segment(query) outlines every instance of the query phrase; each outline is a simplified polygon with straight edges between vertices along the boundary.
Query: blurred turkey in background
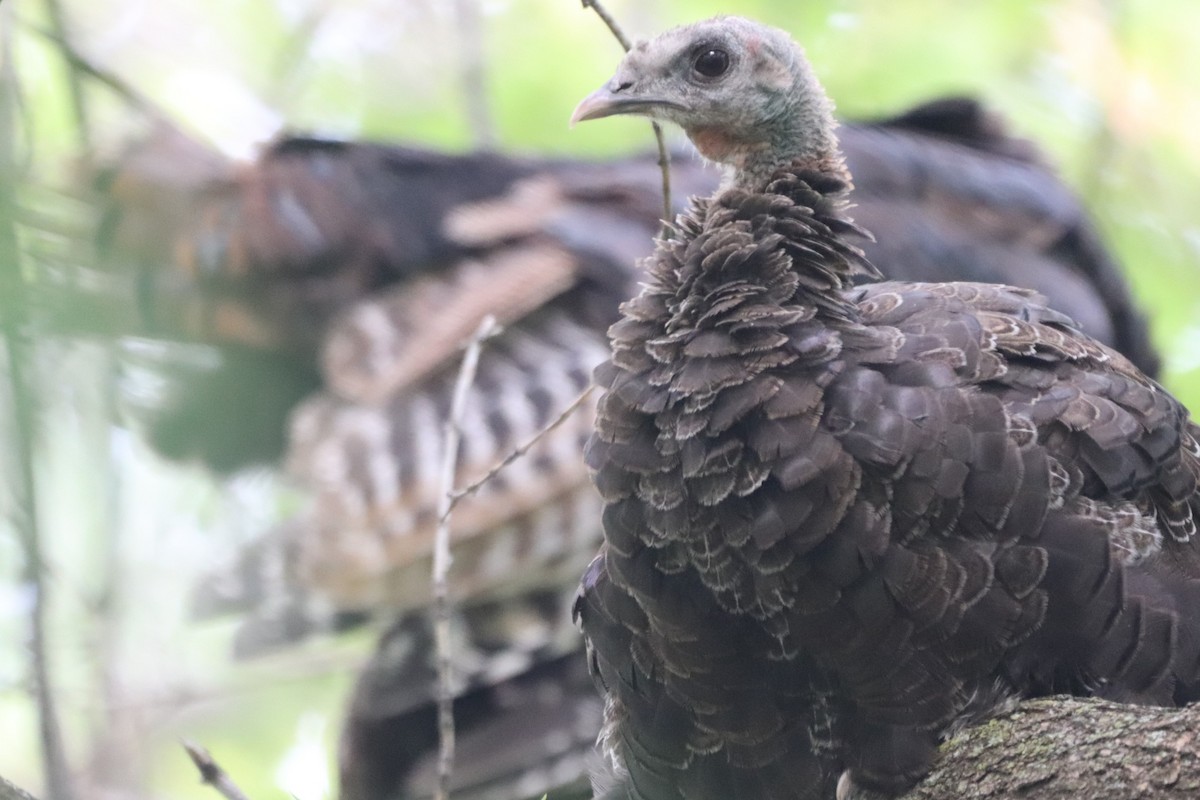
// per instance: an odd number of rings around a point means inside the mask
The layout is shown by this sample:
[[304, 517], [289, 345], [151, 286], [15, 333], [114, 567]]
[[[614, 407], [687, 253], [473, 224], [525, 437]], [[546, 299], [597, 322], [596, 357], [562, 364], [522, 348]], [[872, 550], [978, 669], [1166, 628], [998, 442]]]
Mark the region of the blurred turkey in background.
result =
[[[340, 755], [343, 798], [427, 797], [435, 774], [434, 664], [427, 608], [442, 432], [462, 345], [486, 314], [495, 314], [505, 330], [486, 345], [464, 417], [456, 485], [467, 485], [554, 420], [589, 385], [591, 369], [607, 354], [606, 329], [638, 282], [637, 258], [649, 254], [661, 211], [660, 176], [653, 156], [594, 162], [484, 154], [450, 155], [402, 146], [296, 138], [279, 139], [251, 164], [232, 164], [167, 126], [112, 165], [97, 184], [107, 199], [99, 239], [111, 265], [137, 286], [138, 330], [148, 336], [210, 345], [218, 357], [181, 361], [170, 351], [152, 366], [169, 376], [167, 392], [141, 410], [147, 435], [160, 452], [173, 459], [198, 460], [220, 473], [281, 461], [308, 498], [302, 511], [262, 537], [196, 591], [198, 615], [243, 614], [233, 649], [249, 657], [292, 645], [310, 634], [373, 620], [388, 625], [347, 709]], [[600, 508], [580, 458], [593, 412], [589, 404], [456, 507], [453, 523], [454, 654], [459, 681], [455, 711], [460, 731], [454, 797], [491, 798], [586, 795], [584, 776], [602, 713], [567, 612], [580, 574], [598, 545]], [[877, 237], [863, 248], [887, 277], [916, 280], [973, 280], [1031, 287], [1153, 376], [1160, 365], [1124, 278], [1079, 203], [1029, 142], [1009, 135], [998, 119], [969, 99], [949, 97], [881, 121], [846, 124], [840, 131], [855, 183], [853, 217]], [[678, 153], [673, 163], [674, 206], [711, 191], [719, 176], [690, 154]]]

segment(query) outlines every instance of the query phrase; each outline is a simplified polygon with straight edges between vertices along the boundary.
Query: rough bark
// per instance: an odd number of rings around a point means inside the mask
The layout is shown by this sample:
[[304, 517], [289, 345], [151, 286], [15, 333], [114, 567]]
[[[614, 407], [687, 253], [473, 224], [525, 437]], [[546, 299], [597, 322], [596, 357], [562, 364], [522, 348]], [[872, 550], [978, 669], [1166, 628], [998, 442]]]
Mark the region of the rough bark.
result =
[[1029, 701], [978, 726], [962, 732], [947, 743], [931, 775], [901, 800], [1008, 800], [1136, 800], [1156, 798], [1200, 798], [1200, 705], [1177, 709], [1130, 706], [1093, 699], [1055, 698]]
[[[1026, 702], [948, 741], [934, 770], [921, 784], [897, 800], [1148, 800], [1200, 797], [1200, 704], [1181, 709], [1130, 706], [1093, 699], [1053, 698]], [[0, 800], [38, 800], [33, 796], [0, 776]]]
[[0, 776], [0, 800], [37, 800], [34, 796]]

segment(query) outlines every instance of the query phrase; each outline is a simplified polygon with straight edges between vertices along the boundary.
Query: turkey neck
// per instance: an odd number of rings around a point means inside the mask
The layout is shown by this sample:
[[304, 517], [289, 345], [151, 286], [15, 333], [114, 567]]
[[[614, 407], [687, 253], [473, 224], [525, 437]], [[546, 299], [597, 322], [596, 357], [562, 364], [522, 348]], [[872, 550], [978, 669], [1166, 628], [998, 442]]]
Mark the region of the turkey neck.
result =
[[[678, 236], [659, 243], [643, 292], [623, 306], [624, 317], [611, 328], [612, 361], [598, 369], [596, 379], [610, 391], [614, 417], [602, 407], [597, 436], [614, 444], [594, 443], [589, 462], [598, 467], [607, 458], [635, 460], [653, 473], [640, 478], [648, 505], [668, 516], [650, 523], [668, 537], [717, 535], [684, 524], [671, 533], [673, 526], [699, 509], [749, 498], [767, 478], [769, 454], [778, 450], [772, 420], [816, 411], [825, 387], [843, 367], [842, 355], [882, 346], [873, 329], [860, 325], [858, 309], [843, 291], [857, 274], [878, 275], [859, 249], [846, 241], [846, 234], [862, 233], [843, 213], [848, 184], [844, 177], [813, 169], [810, 160], [779, 170], [761, 191], [730, 188], [698, 204], [678, 219]], [[596, 480], [607, 500], [619, 500], [627, 489], [608, 485], [602, 473]], [[746, 430], [740, 421], [754, 408], [761, 408], [768, 421]], [[715, 466], [727, 454], [737, 466], [722, 470]], [[743, 449], [761, 451], [755, 458], [737, 456]], [[628, 406], [634, 416], [617, 413], [617, 406]], [[653, 418], [650, 429], [633, 420]]]
[[[842, 294], [856, 276], [880, 277], [860, 249], [844, 240], [850, 235], [870, 238], [845, 215], [851, 180], [840, 155], [801, 159], [776, 170], [756, 188], [745, 188], [741, 178], [680, 218], [677, 238], [660, 244], [660, 256], [652, 261], [650, 291], [670, 295], [665, 331], [670, 336], [703, 329], [722, 330], [729, 334], [731, 348], [740, 341], [756, 352], [762, 334], [776, 322], [782, 329], [813, 318], [843, 328], [857, 321], [857, 309]], [[747, 349], [736, 348], [728, 354], [743, 359]]]

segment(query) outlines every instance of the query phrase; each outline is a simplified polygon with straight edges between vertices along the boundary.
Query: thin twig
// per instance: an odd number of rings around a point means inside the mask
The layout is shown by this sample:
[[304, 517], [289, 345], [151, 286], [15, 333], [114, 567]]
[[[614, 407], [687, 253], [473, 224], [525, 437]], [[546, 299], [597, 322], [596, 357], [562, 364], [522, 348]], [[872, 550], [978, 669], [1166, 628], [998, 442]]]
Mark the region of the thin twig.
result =
[[656, 120], [651, 123], [656, 139], [658, 150], [658, 163], [661, 169], [664, 214], [663, 221], [662, 238], [670, 239], [672, 229], [670, 223], [673, 218], [671, 195], [670, 164], [670, 157], [666, 147], [661, 126]]
[[303, 96], [297, 88], [308, 83], [306, 69], [310, 63], [313, 43], [321, 33], [326, 21], [331, 17], [332, 5], [337, 0], [320, 0], [310, 5], [303, 15], [289, 30], [286, 40], [273, 56], [270, 68], [270, 82], [263, 97], [271, 108], [288, 109], [290, 100]]
[[[662, 176], [663, 206], [663, 226], [660, 236], [669, 240], [671, 233], [670, 223], [673, 217], [671, 196], [670, 159], [661, 126], [656, 120], [651, 122], [658, 149], [658, 162]], [[632, 44], [619, 25], [603, 5], [596, 0], [581, 0], [584, 10], [591, 8], [606, 25], [626, 52], [631, 49]]]
[[[44, 554], [36, 500], [35, 475], [33, 466], [35, 413], [27, 371], [29, 354], [26, 285], [21, 266], [21, 255], [16, 226], [17, 199], [14, 192], [19, 177], [12, 145], [17, 125], [14, 99], [18, 91], [13, 55], [11, 27], [0, 18], [0, 54], [0, 190], [0, 328], [3, 332], [15, 427], [13, 444], [18, 472], [11, 521], [19, 536], [24, 557], [23, 580], [33, 593], [30, 626], [31, 667], [39, 724], [46, 792], [56, 800], [70, 800], [74, 795], [53, 690], [47, 640], [48, 590], [44, 567]], [[0, 14], [11, 14], [11, 8], [3, 8]]]
[[34, 796], [25, 790], [9, 781], [0, 775], [0, 800], [37, 800]]
[[198, 770], [203, 783], [212, 787], [228, 800], [249, 800], [247, 796], [217, 763], [206, 748], [184, 739], [181, 744]]
[[560, 426], [581, 407], [590, 396], [595, 388], [594, 384], [589, 386], [578, 396], [553, 420], [538, 431], [529, 439], [507, 455], [477, 480], [459, 490], [452, 492], [450, 505], [446, 513], [450, 514], [460, 501], [476, 492], [506, 468], [518, 459], [525, 456], [534, 445], [551, 432]]
[[633, 45], [616, 21], [603, 5], [595, 0], [581, 0], [582, 6], [585, 10], [591, 8], [607, 26], [625, 51], [628, 52]]
[[147, 97], [118, 75], [95, 64], [76, 49], [69, 41], [53, 32], [26, 21], [21, 21], [22, 28], [43, 38], [57, 48], [72, 70], [95, 81], [109, 89], [129, 105], [153, 119], [165, 119], [163, 112]]
[[480, 10], [479, 6], [480, 0], [456, 0], [455, 7], [460, 37], [458, 46], [462, 81], [468, 120], [475, 146], [482, 149], [494, 147], [496, 140], [496, 130], [489, 102], [486, 83], [486, 51]]
[[441, 485], [438, 506], [439, 523], [436, 529], [433, 562], [434, 624], [438, 671], [438, 688], [437, 695], [439, 738], [438, 773], [435, 800], [447, 800], [455, 750], [450, 620], [451, 610], [447, 577], [451, 563], [450, 544], [450, 521], [454, 492], [454, 484], [467, 398], [474, 380], [483, 343], [499, 331], [494, 315], [488, 315], [482, 321], [467, 345], [455, 384], [449, 415], [445, 425], [440, 479]]
[[[121, 589], [120, 532], [117, 516], [122, 471], [110, 461], [107, 471], [106, 496], [101, 513], [105, 515], [107, 533], [100, 582], [95, 597], [87, 600], [92, 610], [97, 695], [103, 703], [104, 712], [97, 721], [97, 729], [92, 738], [93, 757], [90, 761], [102, 772], [113, 769], [116, 764], [128, 764], [130, 759], [123, 749], [129, 744], [126, 738], [104, 735], [120, 723], [115, 707], [116, 683], [115, 644], [119, 637], [120, 619], [112, 610], [116, 607]], [[61, 0], [46, 0], [49, 23], [59, 51], [67, 67], [66, 77], [76, 131], [77, 144], [85, 163], [90, 163], [94, 155], [92, 118], [84, 83], [90, 76], [76, 53]], [[109, 338], [103, 348], [104, 377], [102, 389], [106, 412], [100, 420], [111, 436], [117, 418], [116, 341]], [[115, 459], [115, 449], [110, 446], [104, 451], [109, 459]]]
[[54, 35], [58, 42], [60, 50], [67, 64], [67, 80], [80, 148], [87, 157], [92, 154], [92, 140], [89, 108], [81, 79], [85, 74], [79, 62], [70, 56], [74, 51], [69, 45], [70, 40], [65, 15], [60, 0], [46, 0], [48, 14]]

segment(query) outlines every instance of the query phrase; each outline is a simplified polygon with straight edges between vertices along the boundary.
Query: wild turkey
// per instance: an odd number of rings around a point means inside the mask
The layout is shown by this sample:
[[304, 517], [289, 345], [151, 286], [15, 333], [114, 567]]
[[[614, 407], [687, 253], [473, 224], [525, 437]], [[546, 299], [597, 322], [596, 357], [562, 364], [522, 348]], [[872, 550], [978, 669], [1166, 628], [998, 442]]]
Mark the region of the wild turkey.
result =
[[1154, 704], [1181, 704], [1200, 697], [1200, 631], [1191, 610], [1200, 597], [1196, 518], [1200, 510], [1200, 431], [1180, 404], [1121, 355], [1086, 336], [1029, 290], [979, 283], [866, 282], [879, 276], [858, 245], [867, 236], [847, 215], [850, 180], [834, 131], [831, 105], [800, 48], [783, 32], [736, 17], [720, 17], [668, 31], [632, 49], [608, 83], [580, 103], [575, 121], [631, 113], [678, 123], [704, 156], [727, 166], [725, 178], [712, 198], [696, 202], [646, 264], [647, 282], [610, 331], [612, 355], [595, 373], [603, 394], [586, 457], [604, 501], [604, 545], [584, 576], [577, 606], [594, 675], [606, 698], [605, 746], [615, 771], [605, 798], [648, 800], [818, 798], [904, 790], [928, 770], [941, 734], [954, 722], [986, 714], [1001, 698], [1062, 691]]
[[[428, 783], [433, 742], [428, 635], [423, 619], [431, 513], [437, 496], [433, 454], [459, 344], [483, 311], [479, 296], [499, 300], [508, 331], [485, 352], [478, 397], [469, 410], [462, 484], [507, 453], [574, 399], [606, 352], [604, 333], [620, 299], [635, 291], [635, 260], [649, 251], [660, 208], [658, 171], [648, 156], [612, 163], [444, 155], [410, 148], [292, 138], [272, 145], [254, 165], [236, 170], [170, 134], [157, 141], [169, 151], [172, 171], [163, 172], [156, 150], [141, 150], [106, 182], [122, 204], [107, 217], [104, 238], [120, 251], [140, 246], [144, 331], [219, 344], [220, 363], [167, 363], [178, 379], [177, 398], [151, 422], [151, 438], [174, 457], [197, 457], [221, 470], [276, 458], [279, 449], [315, 499], [311, 508], [258, 543], [238, 569], [207, 586], [201, 603], [210, 610], [255, 607], [237, 640], [246, 655], [298, 638], [321, 623], [410, 610], [383, 636], [350, 710], [342, 751], [345, 797], [417, 796]], [[567, 614], [578, 575], [599, 541], [599, 505], [578, 456], [591, 419], [582, 413], [456, 515], [461, 526], [453, 583], [463, 596], [457, 621], [465, 691], [456, 706], [462, 740], [456, 779], [482, 796], [511, 796], [515, 784], [532, 795], [582, 773], [600, 718], [601, 704], [572, 657], [581, 645]], [[1078, 204], [1026, 142], [1011, 138], [974, 101], [955, 99], [928, 104], [896, 118], [844, 127], [845, 148], [857, 174], [856, 215], [890, 234], [871, 246], [871, 258], [906, 277], [1031, 281], [1151, 369], [1155, 358], [1124, 283]], [[718, 175], [691, 158], [675, 158], [676, 201], [713, 190]], [[192, 191], [175, 186], [180, 162], [195, 164]], [[542, 698], [536, 723], [545, 736], [531, 737], [530, 698]], [[159, 266], [172, 258], [186, 267], [182, 277]], [[153, 174], [169, 182], [147, 193]], [[284, 416], [293, 412], [291, 433], [284, 436]], [[489, 758], [468, 756], [476, 742]]]
[[[253, 165], [236, 166], [175, 130], [164, 128], [129, 152], [98, 181], [106, 200], [99, 241], [117, 269], [136, 271], [139, 333], [219, 345], [220, 363], [159, 363], [172, 374], [179, 389], [148, 416], [154, 446], [172, 459], [197, 459], [220, 472], [278, 460], [286, 446], [285, 419], [292, 406], [323, 385], [317, 356], [332, 322], [365, 297], [421, 276], [437, 276], [469, 256], [486, 263], [502, 243], [542, 234], [590, 256], [588, 278], [624, 285], [660, 213], [658, 178], [650, 156], [611, 162], [517, 158], [488, 153], [453, 155], [401, 146], [291, 137], [272, 144]], [[843, 129], [844, 151], [857, 177], [856, 216], [887, 242], [864, 244], [869, 256], [899, 278], [929, 280], [962, 277], [1034, 287], [1101, 341], [1118, 348], [1150, 376], [1158, 373], [1158, 358], [1120, 269], [1105, 249], [1079, 201], [1053, 174], [1031, 143], [1006, 134], [1002, 122], [971, 99], [949, 97], [879, 121], [848, 123]], [[675, 155], [676, 211], [690, 194], [710, 194], [719, 176], [692, 157]], [[491, 233], [456, 230], [446, 224], [485, 199], [476, 220], [494, 211]], [[439, 343], [438, 355], [458, 344]], [[555, 214], [551, 199], [566, 209]]]

